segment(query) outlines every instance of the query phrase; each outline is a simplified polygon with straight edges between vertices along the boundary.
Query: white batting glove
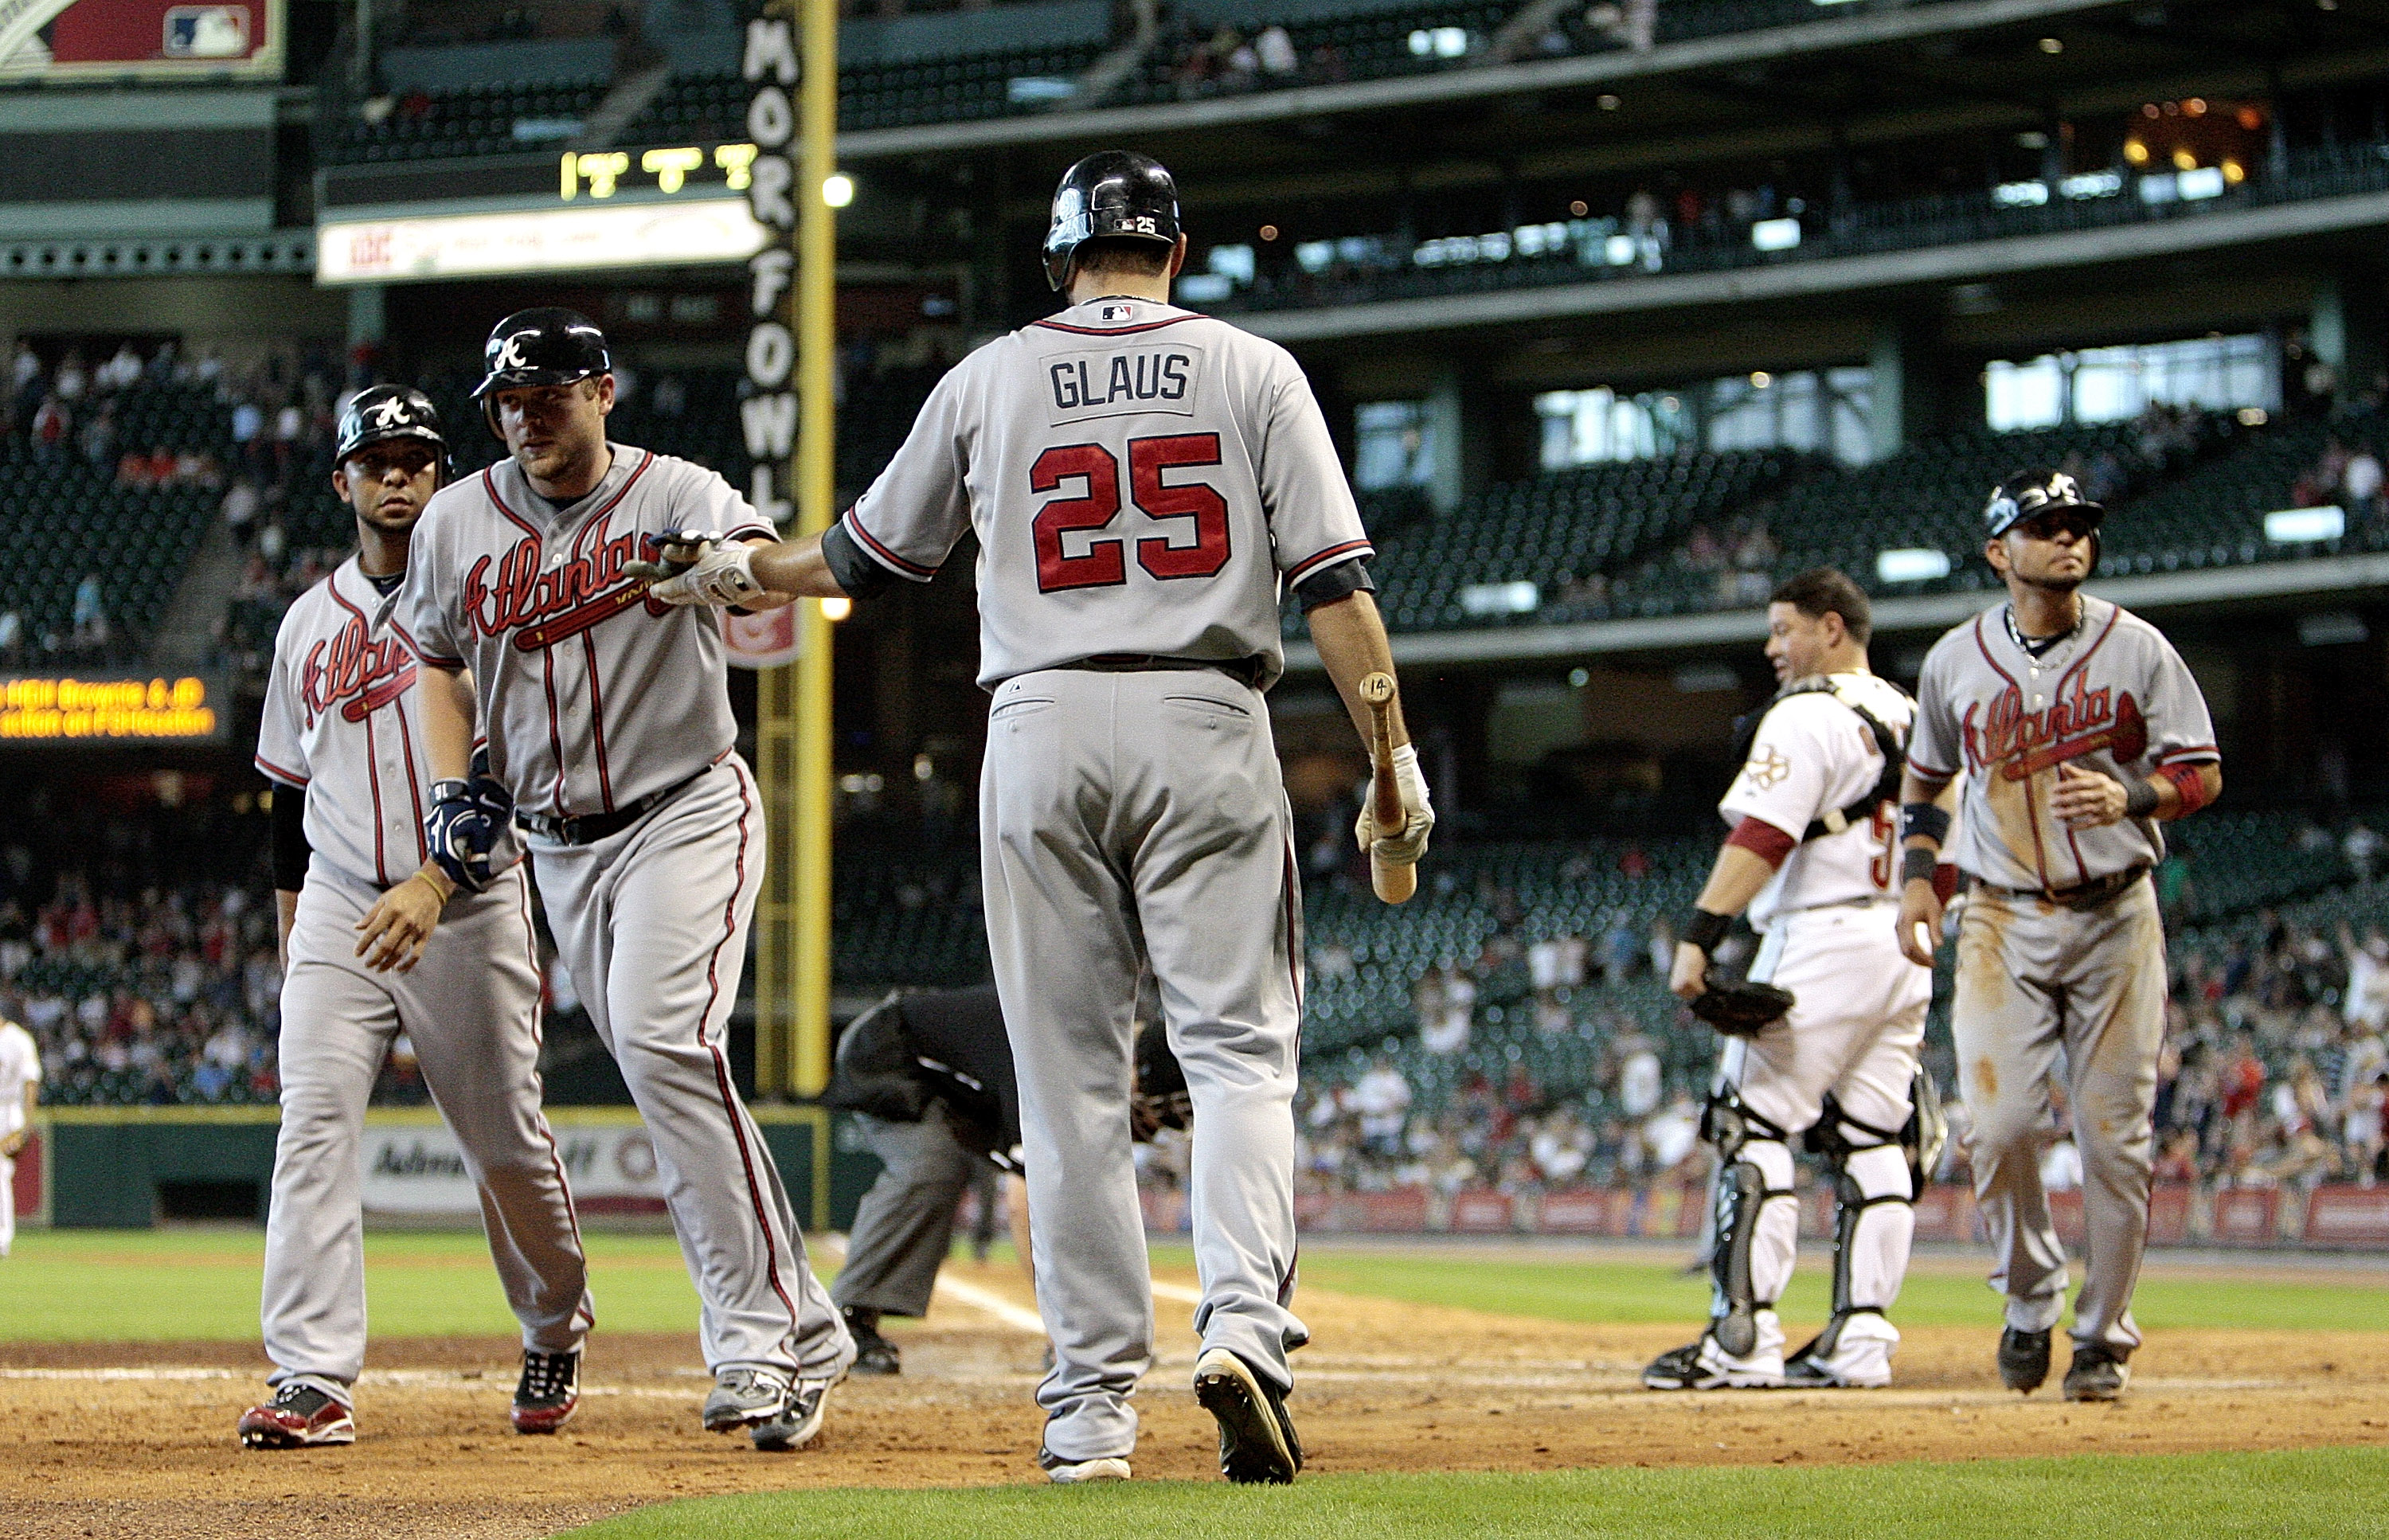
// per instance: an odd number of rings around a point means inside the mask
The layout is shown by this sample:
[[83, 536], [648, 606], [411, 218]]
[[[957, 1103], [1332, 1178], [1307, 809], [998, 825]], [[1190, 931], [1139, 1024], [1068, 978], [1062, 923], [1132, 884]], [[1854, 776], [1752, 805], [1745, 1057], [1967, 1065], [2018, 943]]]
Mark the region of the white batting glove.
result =
[[1373, 819], [1375, 782], [1373, 774], [1370, 794], [1364, 797], [1354, 830], [1361, 846], [1386, 864], [1414, 864], [1424, 855], [1435, 820], [1427, 787], [1420, 770], [1414, 745], [1405, 744], [1394, 749], [1391, 757], [1396, 789], [1405, 814], [1405, 823], [1399, 835], [1380, 836]]
[[719, 608], [752, 607], [766, 595], [751, 568], [753, 548], [742, 542], [725, 546], [708, 541], [696, 562], [675, 575], [651, 583], [649, 596], [674, 605], [704, 605]]

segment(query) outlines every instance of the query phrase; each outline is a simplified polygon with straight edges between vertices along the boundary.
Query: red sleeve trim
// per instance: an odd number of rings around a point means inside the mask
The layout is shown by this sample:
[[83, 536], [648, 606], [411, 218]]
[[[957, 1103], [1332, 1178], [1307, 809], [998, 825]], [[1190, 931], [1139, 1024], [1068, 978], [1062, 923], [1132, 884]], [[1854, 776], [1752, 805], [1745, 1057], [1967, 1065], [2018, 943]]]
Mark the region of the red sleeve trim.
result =
[[767, 523], [759, 521], [741, 525], [724, 532], [721, 539], [723, 543], [753, 537], [760, 537], [776, 543], [781, 538], [776, 528]]
[[2183, 762], [2207, 762], [2219, 760], [2219, 750], [2216, 745], [2201, 745], [2185, 746], [2165, 751], [2158, 757], [2157, 763], [2162, 766]]
[[1907, 768], [1915, 771], [1921, 778], [1946, 781], [1952, 778], [1957, 772], [1952, 770], [1944, 770], [1921, 762], [1911, 755], [1905, 761]]
[[1744, 817], [1724, 842], [1728, 846], [1740, 846], [1758, 856], [1771, 867], [1779, 867], [1799, 843], [1795, 836], [1757, 817]]
[[1358, 556], [1373, 555], [1373, 548], [1370, 541], [1365, 539], [1345, 542], [1326, 548], [1310, 555], [1287, 569], [1286, 578], [1289, 586], [1297, 584], [1321, 567]]
[[259, 755], [253, 757], [253, 763], [260, 770], [270, 778], [298, 788], [303, 788], [311, 783], [307, 775], [278, 766]]
[[850, 508], [841, 520], [868, 553], [901, 575], [924, 582], [934, 577], [936, 569], [908, 560], [879, 542], [861, 525], [856, 509]]

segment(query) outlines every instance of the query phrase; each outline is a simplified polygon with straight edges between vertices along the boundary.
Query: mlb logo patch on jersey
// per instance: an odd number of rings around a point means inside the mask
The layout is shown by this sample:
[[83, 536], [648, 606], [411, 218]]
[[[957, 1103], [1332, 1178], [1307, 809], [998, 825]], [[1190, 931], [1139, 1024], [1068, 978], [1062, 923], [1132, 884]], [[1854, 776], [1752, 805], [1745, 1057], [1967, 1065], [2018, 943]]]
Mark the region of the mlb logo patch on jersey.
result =
[[1133, 319], [1135, 313], [1134, 307], [1127, 304], [1106, 304], [1101, 308], [1099, 319], [1105, 322], [1126, 322]]

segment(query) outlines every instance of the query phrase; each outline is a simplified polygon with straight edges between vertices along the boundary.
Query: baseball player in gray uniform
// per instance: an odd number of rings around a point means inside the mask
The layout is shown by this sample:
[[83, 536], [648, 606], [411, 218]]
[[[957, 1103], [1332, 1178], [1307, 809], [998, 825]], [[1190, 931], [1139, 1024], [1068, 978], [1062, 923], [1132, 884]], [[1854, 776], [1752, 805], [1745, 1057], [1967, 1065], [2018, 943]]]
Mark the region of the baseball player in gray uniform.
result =
[[[1822, 567], [1786, 579], [1770, 599], [1766, 653], [1783, 688], [1752, 724], [1720, 813], [1732, 827], [1677, 946], [1670, 986], [1686, 999], [1707, 993], [1709, 956], [1744, 906], [1764, 941], [1748, 976], [1791, 991], [1795, 1003], [1752, 1037], [1728, 1037], [1703, 1126], [1721, 1163], [1715, 1189], [1712, 1318], [1698, 1341], [1660, 1356], [1643, 1374], [1651, 1389], [1887, 1385], [1898, 1333], [1888, 1319], [1910, 1258], [1918, 1165], [1908, 1147], [1923, 1138], [1912, 1094], [1933, 975], [1901, 959], [1884, 923], [1894, 903], [1895, 808], [1913, 701], [1867, 667], [1872, 605], [1843, 573]], [[1793, 1143], [1798, 1139], [1827, 1160], [1836, 1199], [1832, 1317], [1822, 1333], [1787, 1358], [1776, 1305], [1794, 1270], [1798, 1216]]]
[[[428, 667], [422, 703], [426, 757], [439, 783], [425, 809], [432, 857], [464, 887], [479, 881], [508, 809], [465, 777], [476, 720], [487, 728], [491, 768], [528, 843], [558, 951], [621, 1069], [654, 1145], [670, 1212], [702, 1305], [701, 1341], [716, 1382], [702, 1413], [709, 1430], [749, 1429], [760, 1448], [793, 1448], [811, 1442], [854, 1348], [809, 1263], [788, 1199], [757, 1126], [735, 1089], [723, 1042], [763, 866], [762, 811], [751, 774], [736, 755], [719, 617], [649, 601], [645, 573], [660, 535], [701, 532], [733, 541], [770, 541], [773, 531], [717, 473], [605, 439], [615, 387], [602, 333], [575, 312], [546, 308], [508, 316], [489, 337], [479, 399], [511, 454], [490, 470], [441, 490], [425, 512], [398, 606], [401, 629]], [[396, 945], [415, 945], [438, 916], [421, 906], [391, 920]]]
[[2208, 711], [2191, 671], [2156, 627], [2079, 590], [2095, 565], [2102, 512], [2062, 472], [2014, 477], [1994, 490], [1987, 511], [1987, 559], [2006, 583], [2009, 601], [1947, 632], [1927, 655], [1903, 791], [1903, 888], [1897, 938], [1912, 961], [1929, 961], [1943, 907], [1929, 880], [1951, 821], [1928, 800], [1959, 773], [1965, 776], [1952, 857], [1973, 885], [1959, 924], [1953, 1030], [1977, 1195], [1995, 1257], [1991, 1281], [2008, 1300], [1997, 1362], [2008, 1387], [2028, 1394], [2045, 1381], [2069, 1278], [2038, 1168], [2052, 1112], [2049, 1087], [2063, 1053], [2074, 1136], [2083, 1163], [2087, 1242], [2064, 1394], [2069, 1400], [2113, 1400], [2122, 1393], [2140, 1336], [2128, 1307], [2145, 1247], [2156, 1075], [2167, 989], [2162, 923], [2149, 873], [2165, 849], [2160, 824], [2211, 804], [2221, 789], [2220, 761]]
[[[511, 1419], [525, 1433], [554, 1433], [577, 1408], [579, 1355], [593, 1314], [571, 1198], [540, 1101], [540, 975], [527, 882], [512, 839], [492, 846], [483, 891], [458, 894], [428, 855], [419, 817], [432, 797], [414, 650], [374, 614], [408, 568], [411, 538], [444, 469], [445, 449], [431, 402], [415, 390], [378, 385], [356, 396], [341, 421], [333, 488], [355, 511], [360, 550], [294, 603], [279, 628], [255, 763], [273, 781], [276, 899], [285, 967], [279, 1046], [281, 1118], [273, 1177], [261, 1315], [275, 1394], [240, 1418], [238, 1435], [252, 1449], [352, 1443], [351, 1388], [362, 1368], [366, 1339], [359, 1147], [370, 1091], [396, 1035], [404, 1033], [479, 1188], [487, 1238], [509, 1303], [524, 1329], [524, 1359]], [[417, 901], [446, 917], [436, 937], [412, 951], [361, 938], [391, 906]]]
[[[982, 684], [993, 693], [980, 798], [983, 885], [994, 973], [1016, 1061], [1040, 1305], [1057, 1358], [1037, 1395], [1047, 1415], [1041, 1465], [1058, 1482], [1126, 1478], [1138, 1428], [1130, 1397], [1153, 1355], [1150, 1274], [1131, 1161], [1131, 1039], [1139, 974], [1149, 961], [1194, 1110], [1190, 1208], [1202, 1291], [1195, 1392], [1220, 1423], [1222, 1472], [1234, 1482], [1290, 1482], [1302, 1457], [1285, 1406], [1289, 1353], [1309, 1335], [1294, 1313], [1293, 1117], [1302, 984], [1301, 897], [1263, 690], [1282, 672], [1279, 598], [1292, 587], [1365, 745], [1372, 724], [1358, 681], [1392, 665], [1362, 562], [1372, 552], [1322, 417], [1301, 370], [1281, 347], [1168, 303], [1185, 247], [1169, 174], [1145, 156], [1107, 150], [1070, 167], [1056, 192], [1043, 258], [1069, 308], [984, 346], [944, 376], [881, 477], [821, 539], [776, 548], [720, 545], [654, 593], [670, 601], [750, 605], [780, 593], [862, 594], [888, 581], [929, 579], [967, 529], [977, 531]], [[1433, 823], [1426, 790], [1398, 714], [1392, 768], [1406, 821], [1389, 839], [1365, 812], [1358, 833], [1382, 862], [1416, 861]]]

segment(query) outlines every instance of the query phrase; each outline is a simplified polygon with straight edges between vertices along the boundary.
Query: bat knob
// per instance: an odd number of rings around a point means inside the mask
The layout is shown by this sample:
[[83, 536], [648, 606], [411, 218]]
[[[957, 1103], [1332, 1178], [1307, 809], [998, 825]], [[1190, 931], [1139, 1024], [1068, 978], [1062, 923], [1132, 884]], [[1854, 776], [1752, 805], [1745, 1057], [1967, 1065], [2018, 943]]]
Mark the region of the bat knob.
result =
[[1395, 691], [1395, 681], [1390, 675], [1383, 671], [1373, 671], [1360, 681], [1358, 688], [1363, 701], [1373, 706], [1381, 706], [1391, 700]]

